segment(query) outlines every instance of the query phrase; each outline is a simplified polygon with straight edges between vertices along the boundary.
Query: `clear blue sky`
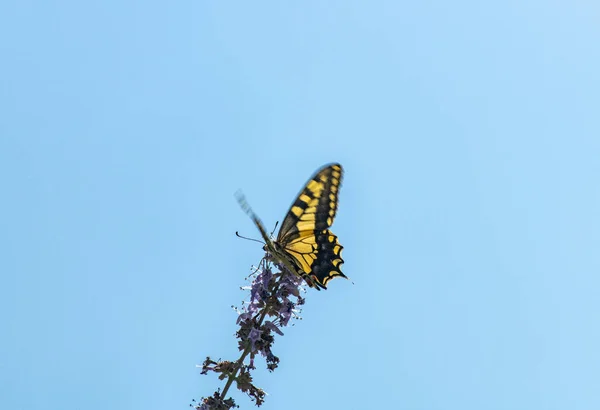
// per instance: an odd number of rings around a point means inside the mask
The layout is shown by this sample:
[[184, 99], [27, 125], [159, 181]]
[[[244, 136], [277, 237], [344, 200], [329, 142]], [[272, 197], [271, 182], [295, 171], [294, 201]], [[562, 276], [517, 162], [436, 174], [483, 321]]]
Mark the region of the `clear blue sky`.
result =
[[[599, 409], [600, 347], [600, 213], [600, 5], [591, 1], [362, 1], [240, 2], [208, 1], [3, 1], [0, 5], [0, 324], [0, 406], [4, 409], [115, 410], [186, 409], [189, 402], [223, 385], [214, 376], [200, 376], [195, 366], [208, 355], [229, 360], [237, 357], [235, 315], [230, 306], [242, 303], [244, 278], [263, 255], [259, 244], [235, 239], [234, 231], [258, 238], [258, 232], [232, 195], [240, 188], [268, 227], [280, 220], [302, 185], [320, 165], [338, 160], [347, 170], [334, 229], [344, 247], [344, 272], [355, 282], [334, 279], [326, 292], [309, 292], [302, 319], [273, 346], [283, 362], [274, 375], [266, 372], [260, 359], [256, 380], [269, 394], [264, 409], [530, 410], [594, 410]], [[248, 400], [238, 398], [242, 408], [252, 408]]]

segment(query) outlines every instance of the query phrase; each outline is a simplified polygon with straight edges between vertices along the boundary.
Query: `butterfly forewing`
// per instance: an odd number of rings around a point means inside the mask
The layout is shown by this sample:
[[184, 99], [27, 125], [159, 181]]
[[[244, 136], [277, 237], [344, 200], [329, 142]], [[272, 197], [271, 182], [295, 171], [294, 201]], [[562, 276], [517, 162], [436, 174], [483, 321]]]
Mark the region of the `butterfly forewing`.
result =
[[341, 165], [337, 164], [332, 164], [322, 168], [309, 180], [292, 205], [285, 218], [278, 234], [277, 240], [282, 246], [290, 242], [295, 238], [299, 231], [321, 231], [331, 226], [337, 212], [338, 194], [342, 179], [343, 173]]

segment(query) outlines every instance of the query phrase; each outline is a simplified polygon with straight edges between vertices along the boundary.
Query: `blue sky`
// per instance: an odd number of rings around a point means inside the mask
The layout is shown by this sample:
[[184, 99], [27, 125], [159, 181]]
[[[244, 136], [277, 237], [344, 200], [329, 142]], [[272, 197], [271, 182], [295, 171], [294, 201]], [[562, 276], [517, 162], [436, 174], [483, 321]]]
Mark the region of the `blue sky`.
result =
[[[337, 161], [347, 170], [334, 229], [344, 247], [344, 272], [354, 281], [333, 280], [326, 292], [309, 291], [302, 319], [273, 346], [282, 363], [274, 374], [267, 373], [259, 360], [255, 381], [269, 393], [264, 409], [351, 409], [390, 408], [424, 410], [598, 409], [599, 350], [600, 136], [600, 7], [592, 1], [425, 2], [359, 1], [248, 2], [182, 1], [27, 2], [7, 0], [0, 5], [0, 182], [0, 278], [0, 406], [7, 409], [178, 409], [223, 385], [214, 376], [199, 376], [195, 365], [207, 357], [236, 359], [234, 306], [247, 296], [238, 289], [263, 254], [260, 245], [235, 238], [234, 231], [258, 238], [258, 232], [233, 197], [240, 187], [268, 227], [280, 220], [304, 182], [322, 164]], [[251, 408], [250, 401], [236, 395], [241, 408]]]

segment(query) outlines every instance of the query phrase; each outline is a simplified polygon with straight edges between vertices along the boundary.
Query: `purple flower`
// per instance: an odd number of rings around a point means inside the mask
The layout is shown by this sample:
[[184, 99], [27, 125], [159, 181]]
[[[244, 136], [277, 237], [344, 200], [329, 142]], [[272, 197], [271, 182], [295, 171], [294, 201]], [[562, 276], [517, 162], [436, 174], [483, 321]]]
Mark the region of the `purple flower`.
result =
[[282, 326], [286, 326], [292, 316], [293, 312], [294, 304], [290, 301], [286, 299], [286, 301], [282, 304], [280, 309], [279, 312], [280, 318], [280, 322]]
[[258, 406], [264, 402], [264, 391], [254, 385], [250, 372], [255, 369], [255, 357], [259, 354], [265, 358], [268, 370], [273, 371], [278, 367], [280, 360], [272, 351], [275, 335], [283, 335], [281, 328], [288, 325], [291, 318], [297, 318], [304, 300], [300, 295], [305, 291], [302, 286], [304, 280], [297, 275], [281, 269], [274, 274], [270, 267], [268, 259], [263, 259], [262, 267], [250, 276], [251, 284], [241, 289], [250, 291], [249, 299], [244, 301], [241, 309], [234, 308], [238, 314], [237, 321], [239, 328], [236, 334], [239, 350], [243, 353], [239, 360], [231, 361], [214, 361], [208, 357], [202, 367], [202, 374], [206, 374], [210, 371], [218, 373], [221, 380], [228, 379], [222, 393], [218, 391], [211, 397], [206, 398], [195, 407], [200, 410], [230, 409], [235, 406], [233, 399], [224, 400], [229, 389], [235, 381], [235, 386], [250, 397]]
[[276, 323], [275, 325], [272, 321], [265, 321], [264, 326], [269, 329], [273, 331], [281, 336], [285, 335], [284, 334], [277, 326]]
[[257, 282], [259, 278], [262, 283], [263, 287], [264, 290], [268, 290], [270, 281], [272, 279], [273, 275], [271, 269], [267, 268], [265, 268], [257, 278]]
[[250, 331], [248, 338], [252, 343], [253, 346], [260, 337], [261, 337], [262, 331], [259, 330], [255, 328], [252, 328]]
[[248, 320], [252, 318], [252, 313], [250, 312], [246, 312], [244, 313], [240, 313], [236, 322], [238, 325], [243, 321], [244, 321]]

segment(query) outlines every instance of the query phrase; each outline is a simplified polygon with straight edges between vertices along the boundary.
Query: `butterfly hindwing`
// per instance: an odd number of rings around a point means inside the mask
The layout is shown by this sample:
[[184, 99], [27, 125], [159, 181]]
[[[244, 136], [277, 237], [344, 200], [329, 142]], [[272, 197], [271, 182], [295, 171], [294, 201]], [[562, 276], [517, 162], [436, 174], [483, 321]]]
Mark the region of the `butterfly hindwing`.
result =
[[310, 287], [325, 288], [328, 281], [337, 276], [346, 277], [341, 271], [341, 265], [344, 261], [341, 256], [342, 247], [339, 243], [337, 238], [329, 229], [333, 222], [337, 211], [339, 190], [342, 180], [343, 170], [340, 164], [331, 164], [322, 168], [309, 180], [292, 205], [283, 222], [275, 243], [279, 252], [289, 260], [296, 269], [298, 274], [305, 278]]
[[283, 251], [294, 266], [296, 266], [297, 273], [304, 278], [309, 285], [318, 289], [326, 287], [328, 281], [337, 276], [347, 277], [341, 271], [341, 266], [344, 262], [341, 256], [343, 246], [339, 244], [337, 236], [327, 230], [302, 237], [287, 245]]

